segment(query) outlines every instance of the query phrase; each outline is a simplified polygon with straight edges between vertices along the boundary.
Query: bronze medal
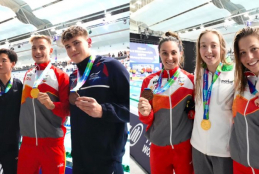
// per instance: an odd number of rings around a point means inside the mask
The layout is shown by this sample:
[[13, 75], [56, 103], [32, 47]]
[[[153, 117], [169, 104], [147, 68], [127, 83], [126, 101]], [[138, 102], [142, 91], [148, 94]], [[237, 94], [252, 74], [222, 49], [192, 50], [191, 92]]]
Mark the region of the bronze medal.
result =
[[32, 97], [33, 98], [37, 98], [39, 93], [40, 92], [38, 88], [33, 88], [30, 93]]
[[69, 102], [73, 105], [75, 105], [75, 102], [78, 97], [80, 97], [80, 95], [76, 92], [70, 92], [69, 98]]
[[141, 93], [141, 97], [145, 98], [150, 101], [151, 100], [153, 99], [153, 91], [149, 88], [148, 88], [144, 89], [145, 90]]
[[202, 129], [207, 130], [209, 130], [211, 128], [211, 124], [210, 120], [203, 119], [201, 123], [201, 125]]

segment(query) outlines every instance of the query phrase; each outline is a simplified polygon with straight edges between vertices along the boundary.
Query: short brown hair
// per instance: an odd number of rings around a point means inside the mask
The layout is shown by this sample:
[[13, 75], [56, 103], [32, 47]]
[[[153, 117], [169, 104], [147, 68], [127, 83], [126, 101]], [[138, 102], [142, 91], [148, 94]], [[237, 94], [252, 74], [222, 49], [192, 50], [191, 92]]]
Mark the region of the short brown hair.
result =
[[86, 38], [88, 37], [88, 33], [83, 27], [79, 26], [71, 26], [63, 32], [61, 37], [62, 39], [62, 43], [64, 43], [64, 42], [69, 40], [77, 36], [85, 36]]
[[35, 35], [31, 36], [31, 37], [29, 41], [31, 42], [29, 43], [33, 43], [33, 41], [39, 39], [43, 39], [47, 40], [47, 41], [51, 46], [52, 41], [51, 43], [51, 38], [49, 36], [43, 35]]
[[247, 37], [248, 36], [254, 36], [258, 38], [259, 40], [259, 28], [255, 28], [247, 27], [238, 31], [235, 36], [234, 41], [234, 46], [235, 64], [235, 84], [236, 90], [240, 92], [241, 94], [244, 92], [246, 84], [247, 84], [247, 78], [245, 77], [244, 73], [246, 70], [245, 66], [241, 63], [239, 49], [239, 41], [243, 38]]

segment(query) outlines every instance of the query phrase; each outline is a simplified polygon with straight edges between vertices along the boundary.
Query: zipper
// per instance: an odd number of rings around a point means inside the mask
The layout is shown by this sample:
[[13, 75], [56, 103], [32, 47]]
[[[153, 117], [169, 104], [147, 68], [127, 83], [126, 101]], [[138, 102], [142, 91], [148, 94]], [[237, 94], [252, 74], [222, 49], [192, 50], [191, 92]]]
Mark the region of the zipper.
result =
[[34, 115], [34, 124], [35, 134], [36, 142], [36, 146], [38, 146], [38, 142], [37, 133], [36, 120], [36, 115], [34, 101], [34, 97], [32, 100]]
[[253, 174], [255, 174], [254, 170], [251, 166], [250, 164], [249, 153], [250, 152], [249, 145], [248, 130], [248, 125], [246, 117], [246, 111], [250, 101], [250, 99], [247, 103], [244, 113], [244, 117], [246, 125], [246, 133], [247, 147], [247, 161], [249, 166], [251, 167]]
[[[170, 143], [173, 150], [174, 148], [174, 147], [172, 143], [172, 110], [171, 95], [171, 87], [169, 87], [169, 97], [170, 111]], [[167, 70], [168, 77], [170, 77], [169, 71]]]

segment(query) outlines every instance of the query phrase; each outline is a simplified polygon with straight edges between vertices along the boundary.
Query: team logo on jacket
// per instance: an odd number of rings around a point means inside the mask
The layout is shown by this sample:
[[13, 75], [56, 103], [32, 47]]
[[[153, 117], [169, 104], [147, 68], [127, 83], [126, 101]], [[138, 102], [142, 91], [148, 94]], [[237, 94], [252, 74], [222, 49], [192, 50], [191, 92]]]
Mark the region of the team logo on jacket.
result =
[[47, 79], [49, 75], [46, 75], [45, 78], [43, 78], [42, 82], [46, 83]]
[[178, 78], [178, 82], [180, 86], [183, 86], [184, 84], [184, 77], [179, 76]]
[[144, 124], [140, 123], [136, 125], [131, 129], [130, 134], [130, 146], [134, 146], [139, 140], [143, 132], [143, 125]]
[[96, 73], [92, 73], [89, 77], [89, 80], [95, 80], [100, 78], [99, 74], [100, 72], [100, 71]]

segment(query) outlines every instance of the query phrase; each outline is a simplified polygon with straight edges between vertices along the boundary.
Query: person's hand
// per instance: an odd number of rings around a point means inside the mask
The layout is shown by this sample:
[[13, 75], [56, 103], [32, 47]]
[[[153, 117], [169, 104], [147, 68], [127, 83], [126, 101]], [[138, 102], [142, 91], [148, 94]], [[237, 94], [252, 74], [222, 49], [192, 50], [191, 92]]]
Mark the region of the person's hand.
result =
[[44, 105], [47, 109], [52, 110], [56, 107], [55, 106], [53, 102], [51, 100], [48, 94], [46, 93], [39, 92], [37, 99], [41, 102], [40, 103]]
[[140, 113], [144, 116], [148, 116], [150, 114], [151, 110], [151, 106], [148, 100], [142, 97], [140, 97], [138, 105], [138, 109]]
[[103, 113], [102, 108], [102, 107], [94, 98], [88, 97], [78, 97], [76, 100], [75, 105], [90, 116], [96, 118], [101, 118]]

